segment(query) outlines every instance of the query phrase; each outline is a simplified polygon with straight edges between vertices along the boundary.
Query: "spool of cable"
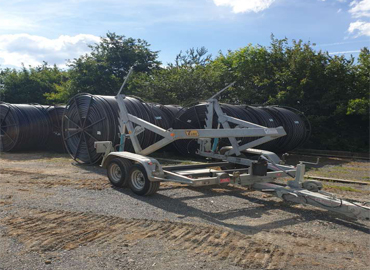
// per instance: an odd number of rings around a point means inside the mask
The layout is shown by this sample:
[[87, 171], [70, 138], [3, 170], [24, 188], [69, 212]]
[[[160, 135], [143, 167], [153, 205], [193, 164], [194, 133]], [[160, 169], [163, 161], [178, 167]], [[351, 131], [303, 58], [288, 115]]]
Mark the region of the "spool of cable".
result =
[[281, 124], [284, 128], [287, 134], [287, 135], [281, 138], [276, 151], [281, 153], [290, 151], [300, 146], [305, 143], [308, 138], [308, 133], [305, 124], [304, 120], [296, 113], [283, 107], [271, 106], [263, 109], [267, 111], [272, 115], [279, 119]]
[[[120, 145], [120, 133], [118, 120], [119, 118], [119, 108], [115, 96], [102, 96], [86, 94], [79, 94], [72, 98], [68, 103], [65, 110], [62, 123], [63, 137], [66, 149], [73, 159], [81, 163], [93, 164], [97, 162], [101, 159], [103, 154], [95, 152], [94, 144], [97, 141], [112, 141], [113, 145]], [[146, 103], [139, 98], [131, 97], [126, 97], [124, 100], [128, 113], [146, 121], [159, 126], [165, 129], [168, 129], [172, 120], [167, 108], [162, 108], [161, 105], [157, 105]], [[144, 149], [162, 138], [150, 130], [146, 129], [136, 136], [142, 149]], [[126, 138], [123, 150], [133, 152], [134, 148], [130, 140]]]
[[93, 164], [100, 160], [102, 154], [96, 153], [94, 146], [94, 141], [112, 141], [113, 143], [117, 143], [117, 136], [116, 132], [117, 126], [117, 111], [113, 111], [108, 101], [100, 96], [95, 96], [88, 94], [80, 94], [73, 97], [68, 103], [64, 112], [62, 124], [62, 133], [66, 149], [73, 159], [79, 162]]
[[47, 149], [53, 151], [61, 153], [66, 151], [63, 140], [62, 133], [62, 121], [65, 108], [65, 106], [63, 105], [57, 105], [53, 106], [49, 106], [46, 108], [51, 124], [51, 129], [52, 129], [49, 137], [47, 145]]
[[[221, 104], [221, 109], [222, 107], [223, 112], [232, 117], [234, 117], [252, 123], [261, 125], [259, 119], [254, 115], [256, 114], [251, 113], [245, 109], [245, 106], [239, 105], [235, 105]], [[256, 139], [257, 138], [249, 137], [246, 137], [242, 138], [236, 138], [240, 145], [242, 145], [248, 143]], [[221, 140], [221, 147], [230, 144], [229, 139], [225, 138]], [[230, 127], [233, 128], [237, 125], [230, 123]]]
[[[237, 105], [221, 104], [222, 111], [229, 116], [233, 117], [262, 126], [272, 128], [283, 126], [287, 134], [286, 136], [279, 138], [257, 146], [256, 148], [280, 153], [288, 152], [302, 145], [307, 140], [309, 133], [307, 130], [307, 125], [298, 114], [296, 111], [290, 110], [285, 108], [273, 106], [274, 107], [257, 107]], [[201, 129], [205, 127], [207, 109], [205, 104], [200, 104], [184, 110], [177, 116], [172, 126], [176, 129]], [[194, 155], [199, 147], [197, 138], [192, 140], [179, 140], [174, 143], [177, 150], [183, 155]], [[245, 138], [236, 138], [241, 146], [258, 138], [243, 137]], [[227, 138], [220, 140], [220, 147], [231, 144]], [[218, 128], [217, 116], [214, 114], [213, 119], [212, 128]], [[235, 124], [230, 123], [230, 127], [235, 128]]]
[[[175, 119], [173, 123], [173, 129], [203, 129], [206, 123], [206, 117], [207, 109], [205, 104], [199, 104], [183, 110], [179, 112]], [[178, 140], [174, 142], [174, 145], [180, 154], [185, 155], [195, 155], [196, 152], [199, 146], [197, 139], [186, 139], [182, 140]], [[214, 117], [213, 126], [217, 126], [217, 121]]]
[[[243, 106], [243, 109], [247, 112], [245, 113], [250, 114], [254, 116], [255, 120], [253, 123], [266, 127], [271, 128], [275, 128], [281, 126], [280, 122], [277, 118], [266, 111], [260, 108], [252, 106]], [[257, 146], [258, 150], [259, 149], [267, 150], [275, 152], [277, 149], [277, 144], [278, 146], [281, 142], [281, 138], [276, 139], [263, 144]]]
[[38, 105], [16, 104], [0, 103], [0, 151], [6, 152], [11, 151], [40, 150], [44, 149], [51, 133], [51, 123], [46, 109], [42, 106]]
[[184, 108], [178, 105], [160, 105], [161, 109], [165, 111], [168, 116], [169, 118], [170, 116], [171, 122], [172, 124], [173, 117], [177, 115], [178, 115], [178, 113]]

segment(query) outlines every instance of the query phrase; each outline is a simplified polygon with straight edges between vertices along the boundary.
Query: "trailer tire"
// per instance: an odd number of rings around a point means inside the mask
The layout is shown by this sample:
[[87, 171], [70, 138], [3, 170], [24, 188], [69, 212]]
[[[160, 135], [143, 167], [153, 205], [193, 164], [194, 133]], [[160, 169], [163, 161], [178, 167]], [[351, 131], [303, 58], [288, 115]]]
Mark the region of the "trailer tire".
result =
[[142, 196], [147, 195], [151, 195], [157, 192], [159, 188], [160, 184], [160, 182], [158, 182], [150, 181], [148, 177], [145, 169], [142, 165], [138, 164], [133, 166], [132, 166], [131, 170], [130, 170], [128, 182], [131, 190], [136, 194]]
[[113, 186], [118, 187], [127, 187], [128, 185], [128, 179], [130, 168], [132, 167], [132, 163], [128, 160], [121, 159], [117, 158], [115, 158], [110, 161], [109, 162], [107, 168], [107, 174], [110, 181]]
[[307, 180], [302, 183], [302, 187], [312, 192], [317, 192], [321, 190], [323, 186], [321, 182], [314, 180]]

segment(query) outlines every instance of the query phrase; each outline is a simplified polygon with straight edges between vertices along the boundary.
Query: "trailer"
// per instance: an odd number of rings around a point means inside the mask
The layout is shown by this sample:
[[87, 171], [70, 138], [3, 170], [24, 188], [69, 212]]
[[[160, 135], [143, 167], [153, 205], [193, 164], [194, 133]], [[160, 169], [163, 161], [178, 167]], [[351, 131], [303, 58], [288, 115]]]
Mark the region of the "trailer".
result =
[[[175, 182], [198, 187], [202, 186], [223, 185], [231, 184], [269, 193], [283, 200], [296, 203], [307, 204], [341, 214], [350, 218], [368, 220], [370, 219], [370, 207], [363, 203], [344, 200], [322, 190], [321, 182], [313, 180], [304, 181], [305, 165], [310, 163], [301, 161], [297, 166], [286, 165], [275, 153], [257, 149], [259, 145], [286, 135], [284, 127], [270, 128], [228, 116], [224, 114], [216, 97], [232, 85], [227, 86], [205, 102], [207, 109], [207, 117], [204, 129], [171, 129], [165, 130], [160, 127], [128, 113], [124, 100], [126, 96], [121, 93], [124, 83], [116, 97], [119, 108], [119, 128], [121, 136], [120, 151], [116, 151], [111, 141], [95, 141], [96, 152], [104, 154], [101, 166], [107, 170], [108, 177], [112, 185], [118, 187], [128, 187], [137, 195], [150, 195], [157, 192], [161, 182]], [[199, 164], [164, 166], [157, 160], [149, 155], [177, 140], [190, 140], [197, 140], [199, 145], [197, 155], [213, 161]], [[150, 130], [163, 138], [143, 150], [137, 136], [145, 130]], [[290, 177], [293, 178], [284, 185], [274, 183], [275, 180], [282, 177]], [[125, 144], [129, 139], [134, 149], [135, 153], [123, 151]], [[218, 147], [220, 140], [226, 138], [231, 146]], [[250, 137], [248, 144], [240, 145], [239, 138]], [[218, 123], [217, 128], [213, 128], [213, 123], [216, 118]]]

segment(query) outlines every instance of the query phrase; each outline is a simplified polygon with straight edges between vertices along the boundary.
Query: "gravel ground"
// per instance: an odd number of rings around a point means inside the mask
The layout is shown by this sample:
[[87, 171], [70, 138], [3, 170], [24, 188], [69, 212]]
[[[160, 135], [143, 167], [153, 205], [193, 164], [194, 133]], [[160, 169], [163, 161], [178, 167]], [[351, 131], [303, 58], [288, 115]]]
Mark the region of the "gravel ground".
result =
[[[370, 222], [356, 222], [307, 206], [287, 204], [267, 194], [236, 187], [192, 188], [176, 184], [163, 184], [156, 195], [148, 197], [139, 197], [127, 189], [117, 189], [110, 186], [103, 170], [98, 167], [77, 165], [65, 155], [55, 155], [47, 153], [32, 153], [16, 154], [2, 153], [0, 163], [0, 269], [195, 269], [369, 269], [370, 263]], [[365, 180], [369, 172], [369, 163], [336, 159], [329, 159], [314, 171], [317, 175], [322, 171], [335, 170], [335, 166], [346, 169], [342, 174], [334, 174], [338, 179], [350, 175], [357, 180]], [[326, 185], [326, 189], [344, 198], [349, 198], [369, 202], [370, 186], [350, 185], [331, 183]], [[351, 167], [358, 168], [350, 172], [346, 170]]]

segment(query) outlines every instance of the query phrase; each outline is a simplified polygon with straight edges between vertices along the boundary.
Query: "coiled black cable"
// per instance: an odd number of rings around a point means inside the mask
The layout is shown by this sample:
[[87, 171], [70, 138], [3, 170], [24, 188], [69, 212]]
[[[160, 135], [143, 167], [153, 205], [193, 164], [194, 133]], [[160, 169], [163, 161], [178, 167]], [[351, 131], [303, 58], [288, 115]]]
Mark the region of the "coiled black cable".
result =
[[[303, 120], [297, 112], [286, 108], [274, 106], [266, 107], [257, 107], [241, 105], [237, 105], [221, 104], [222, 111], [229, 116], [233, 117], [259, 125], [266, 127], [273, 128], [283, 126], [288, 135], [282, 137], [257, 146], [256, 148], [280, 153], [284, 153], [292, 150], [304, 144], [308, 138], [309, 135], [307, 120]], [[201, 129], [205, 127], [207, 109], [205, 104], [199, 104], [184, 110], [174, 120], [173, 127], [177, 129]], [[192, 140], [179, 140], [174, 143], [177, 150], [183, 155], [194, 155], [199, 147], [197, 139]], [[236, 138], [241, 146], [258, 138], [243, 137], [245, 138]], [[217, 116], [214, 113], [212, 127], [217, 129], [218, 125]], [[222, 139], [219, 143], [220, 147], [230, 144], [228, 139]], [[229, 127], [233, 128], [237, 125], [231, 123]]]
[[[205, 104], [199, 104], [186, 109], [182, 109], [175, 118], [172, 125], [174, 129], [204, 129], [206, 122], [206, 118], [207, 108]], [[199, 147], [198, 140], [196, 139], [186, 139], [182, 140], [178, 140], [174, 142], [174, 145], [180, 154], [185, 155], [194, 155]], [[215, 129], [217, 126], [217, 120], [214, 116], [212, 125]]]
[[46, 108], [51, 124], [51, 130], [52, 128], [47, 144], [47, 149], [52, 151], [59, 152], [59, 153], [66, 152], [66, 150], [64, 146], [62, 134], [62, 121], [65, 108], [65, 106], [63, 105], [57, 105], [55, 106], [49, 106]]
[[272, 115], [279, 119], [280, 123], [284, 128], [287, 134], [286, 136], [280, 138], [280, 142], [277, 146], [276, 151], [281, 153], [290, 151], [300, 146], [308, 139], [307, 134], [307, 130], [304, 122], [299, 115], [292, 111], [282, 107], [273, 106], [271, 107], [267, 107], [263, 109], [267, 111]]
[[[261, 108], [250, 106], [243, 106], [244, 110], [248, 113], [254, 115], [255, 119], [257, 119], [257, 121], [253, 123], [266, 127], [270, 128], [274, 128], [278, 127], [282, 125], [278, 118], [266, 111]], [[273, 140], [263, 144], [257, 146], [257, 148], [264, 150], [267, 150], [275, 152], [277, 151], [278, 147], [281, 143], [282, 138], [278, 138], [278, 139]]]
[[73, 159], [79, 162], [92, 164], [97, 162], [101, 158], [101, 154], [96, 152], [94, 148], [94, 141], [111, 141], [116, 144], [117, 140], [117, 136], [116, 131], [117, 127], [117, 111], [114, 113], [108, 101], [101, 96], [95, 96], [88, 94], [80, 94], [73, 97], [68, 103], [64, 112], [62, 124], [62, 133], [66, 149]]
[[[95, 152], [94, 141], [112, 141], [114, 145], [121, 143], [118, 125], [119, 111], [116, 99], [112, 96], [102, 96], [86, 94], [79, 94], [71, 99], [66, 107], [61, 106], [21, 105], [0, 103], [0, 151], [11, 151], [33, 149], [38, 150], [47, 149], [57, 151], [63, 151], [62, 137], [67, 151], [78, 162], [94, 164], [101, 159], [102, 155]], [[257, 107], [238, 105], [221, 104], [222, 111], [230, 116], [270, 128], [283, 126], [287, 135], [258, 146], [258, 148], [281, 153], [290, 151], [302, 145], [308, 138], [311, 130], [308, 120], [298, 111], [294, 109], [276, 106], [264, 107]], [[131, 97], [126, 97], [124, 101], [129, 113], [165, 129], [173, 128], [180, 129], [200, 129], [205, 127], [207, 109], [205, 104], [200, 104], [186, 109], [172, 105], [163, 105], [146, 103], [139, 98]], [[176, 149], [183, 155], [194, 154], [199, 147], [197, 139], [193, 140], [180, 140], [175, 142]], [[139, 143], [143, 149], [160, 140], [162, 137], [146, 129], [138, 137]], [[129, 152], [134, 150], [130, 140], [126, 140], [124, 149]], [[212, 128], [222, 128], [218, 123], [216, 114], [213, 115]], [[245, 144], [257, 138], [237, 138], [240, 144]], [[226, 138], [219, 141], [219, 147], [230, 144]], [[237, 125], [230, 123], [232, 128]], [[59, 127], [62, 121], [62, 128]], [[169, 147], [164, 150], [172, 149]]]
[[52, 130], [52, 125], [46, 109], [42, 106], [38, 105], [16, 104], [0, 103], [0, 151], [8, 152], [9, 151], [37, 150], [41, 150], [45, 149], [47, 143]]
[[[93, 164], [97, 162], [101, 159], [103, 154], [97, 153], [94, 147], [94, 142], [99, 141], [112, 141], [113, 145], [119, 145], [121, 139], [118, 120], [119, 118], [119, 108], [115, 96], [102, 96], [86, 94], [78, 94], [71, 99], [68, 103], [65, 110], [62, 123], [63, 139], [67, 150], [73, 159], [81, 163]], [[167, 108], [164, 106], [147, 103], [136, 97], [127, 97], [123, 100], [129, 113], [151, 123], [155, 124], [167, 130], [171, 125], [173, 116], [172, 112], [174, 108]], [[141, 133], [137, 137], [142, 149], [144, 149], [162, 138], [155, 133], [146, 129]], [[135, 151], [131, 142], [128, 138], [125, 142], [124, 150], [132, 152]]]

